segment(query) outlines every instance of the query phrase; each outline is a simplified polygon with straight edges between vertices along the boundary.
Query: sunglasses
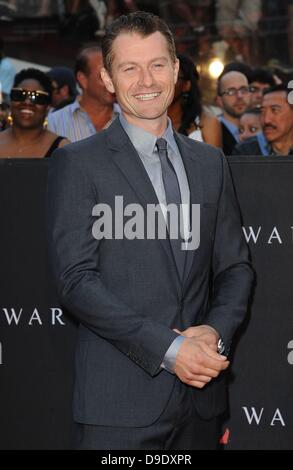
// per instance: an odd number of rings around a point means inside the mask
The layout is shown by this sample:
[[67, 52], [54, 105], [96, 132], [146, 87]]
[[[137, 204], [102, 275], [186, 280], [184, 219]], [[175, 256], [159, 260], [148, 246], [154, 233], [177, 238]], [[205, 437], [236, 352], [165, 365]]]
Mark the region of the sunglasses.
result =
[[10, 95], [11, 102], [12, 101], [23, 102], [27, 99], [29, 99], [32, 104], [41, 105], [45, 105], [50, 104], [50, 97], [48, 93], [43, 91], [38, 90], [34, 91], [31, 91], [20, 88], [12, 88]]

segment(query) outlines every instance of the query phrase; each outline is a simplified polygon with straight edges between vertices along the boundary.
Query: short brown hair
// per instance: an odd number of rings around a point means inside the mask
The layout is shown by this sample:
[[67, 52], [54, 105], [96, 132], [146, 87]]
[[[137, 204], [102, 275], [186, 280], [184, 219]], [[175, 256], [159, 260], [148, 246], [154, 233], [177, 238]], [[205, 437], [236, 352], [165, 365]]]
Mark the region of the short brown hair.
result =
[[102, 49], [104, 65], [108, 72], [110, 73], [113, 59], [113, 53], [112, 48], [114, 40], [122, 33], [136, 33], [144, 37], [146, 37], [156, 32], [160, 32], [166, 39], [170, 55], [174, 63], [176, 60], [176, 50], [174, 38], [167, 24], [158, 16], [148, 12], [142, 11], [137, 11], [126, 15], [122, 15], [115, 20], [107, 27], [105, 36], [102, 41]]

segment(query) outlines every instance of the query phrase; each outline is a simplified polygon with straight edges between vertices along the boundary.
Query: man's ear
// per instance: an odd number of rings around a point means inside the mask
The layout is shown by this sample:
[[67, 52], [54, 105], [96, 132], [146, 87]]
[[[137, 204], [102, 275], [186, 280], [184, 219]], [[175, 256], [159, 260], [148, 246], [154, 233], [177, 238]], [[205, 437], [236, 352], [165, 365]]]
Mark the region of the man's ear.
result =
[[87, 88], [87, 86], [88, 80], [86, 76], [83, 72], [79, 71], [78, 70], [76, 78], [78, 83], [82, 89], [82, 90], [86, 90]]
[[101, 77], [104, 84], [107, 90], [111, 93], [115, 93], [115, 91], [113, 83], [111, 78], [107, 70], [103, 67], [101, 70]]

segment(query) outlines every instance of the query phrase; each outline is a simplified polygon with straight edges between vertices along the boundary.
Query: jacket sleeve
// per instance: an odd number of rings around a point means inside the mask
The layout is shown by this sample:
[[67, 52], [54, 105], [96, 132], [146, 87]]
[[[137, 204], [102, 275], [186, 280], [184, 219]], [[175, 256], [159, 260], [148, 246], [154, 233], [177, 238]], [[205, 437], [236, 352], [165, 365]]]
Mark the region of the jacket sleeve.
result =
[[86, 170], [83, 156], [72, 151], [71, 145], [55, 151], [50, 163], [48, 181], [47, 217], [49, 252], [61, 304], [83, 324], [92, 331], [112, 344], [152, 376], [158, 373], [165, 354], [172, 342], [178, 335], [167, 327], [140, 316], [106, 287], [102, 281], [98, 267], [99, 254], [103, 241], [96, 240], [92, 234], [92, 227], [95, 220], [92, 215], [92, 210], [99, 200], [96, 191], [90, 176]]

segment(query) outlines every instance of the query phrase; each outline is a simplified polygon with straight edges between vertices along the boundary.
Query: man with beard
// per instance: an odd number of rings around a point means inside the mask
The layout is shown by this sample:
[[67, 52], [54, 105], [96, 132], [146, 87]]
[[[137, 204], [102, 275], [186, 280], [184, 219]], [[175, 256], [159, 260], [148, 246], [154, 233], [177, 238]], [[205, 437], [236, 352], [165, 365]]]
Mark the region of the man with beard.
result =
[[221, 75], [218, 81], [217, 98], [218, 105], [223, 109], [223, 113], [219, 118], [222, 124], [223, 142], [223, 150], [226, 155], [231, 155], [232, 151], [236, 144], [240, 141], [239, 136], [239, 120], [242, 115], [250, 106], [251, 96], [249, 90], [248, 78], [243, 74], [237, 71], [232, 71]]

